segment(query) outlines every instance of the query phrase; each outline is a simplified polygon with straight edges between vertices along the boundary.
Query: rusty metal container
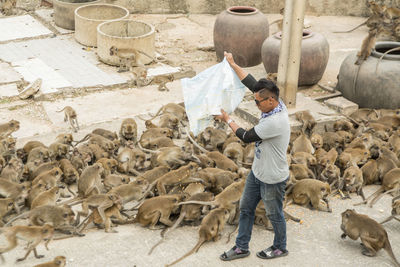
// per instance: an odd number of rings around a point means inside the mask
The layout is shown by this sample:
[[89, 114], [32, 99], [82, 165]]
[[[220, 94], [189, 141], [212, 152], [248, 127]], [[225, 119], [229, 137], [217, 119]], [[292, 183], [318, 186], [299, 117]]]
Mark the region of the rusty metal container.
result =
[[[329, 45], [325, 37], [319, 33], [307, 30], [303, 30], [303, 35], [301, 53], [299, 80], [298, 84], [299, 86], [316, 84], [322, 77], [327, 65], [329, 57]], [[267, 38], [263, 43], [261, 53], [264, 66], [267, 73], [276, 73], [278, 69], [278, 65], [282, 34], [283, 33], [279, 32]]]
[[393, 48], [400, 47], [400, 42], [378, 42], [371, 54], [361, 65], [355, 65], [357, 58], [357, 52], [352, 53], [346, 57], [341, 65], [338, 77], [338, 82], [337, 89], [342, 92], [344, 97], [358, 104], [360, 108], [389, 109], [396, 109], [400, 108], [400, 51], [392, 52], [384, 56], [378, 65], [379, 58], [387, 51]]
[[246, 6], [235, 6], [229, 8], [218, 15], [214, 27], [214, 45], [218, 61], [221, 61], [224, 57], [224, 51], [232, 53], [235, 61], [240, 67], [249, 67], [257, 65], [261, 63], [261, 48], [263, 41], [269, 36], [269, 25], [267, 17], [262, 12], [255, 8]]

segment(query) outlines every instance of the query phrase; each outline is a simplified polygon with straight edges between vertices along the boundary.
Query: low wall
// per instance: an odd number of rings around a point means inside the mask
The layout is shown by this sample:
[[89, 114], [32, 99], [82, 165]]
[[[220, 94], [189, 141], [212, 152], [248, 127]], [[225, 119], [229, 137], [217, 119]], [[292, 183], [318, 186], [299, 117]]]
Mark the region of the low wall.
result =
[[[142, 13], [165, 14], [171, 13], [208, 14], [217, 14], [231, 6], [240, 5], [246, 5], [255, 7], [259, 9], [264, 13], [279, 13], [279, 10], [284, 6], [285, 0], [252, 0], [246, 1], [224, 0], [106, 0], [106, 2], [122, 5], [129, 9], [133, 13]], [[308, 0], [306, 12], [309, 15], [325, 15], [348, 16], [368, 16], [369, 13], [366, 4], [367, 0]], [[376, 0], [377, 3], [385, 3], [388, 7], [393, 6], [400, 7], [400, 0]]]

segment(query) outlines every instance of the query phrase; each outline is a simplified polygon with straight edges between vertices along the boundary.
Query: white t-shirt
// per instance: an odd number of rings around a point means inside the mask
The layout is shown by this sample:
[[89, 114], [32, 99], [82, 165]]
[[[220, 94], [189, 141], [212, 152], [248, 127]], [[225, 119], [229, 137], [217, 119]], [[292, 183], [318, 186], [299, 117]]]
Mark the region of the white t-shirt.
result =
[[270, 184], [275, 184], [286, 180], [289, 176], [289, 170], [287, 162], [286, 154], [290, 138], [290, 128], [288, 112], [285, 106], [281, 111], [264, 118], [261, 118], [258, 124], [254, 127], [256, 134], [263, 140], [256, 143], [254, 160], [252, 166], [252, 170], [256, 178], [265, 183]]

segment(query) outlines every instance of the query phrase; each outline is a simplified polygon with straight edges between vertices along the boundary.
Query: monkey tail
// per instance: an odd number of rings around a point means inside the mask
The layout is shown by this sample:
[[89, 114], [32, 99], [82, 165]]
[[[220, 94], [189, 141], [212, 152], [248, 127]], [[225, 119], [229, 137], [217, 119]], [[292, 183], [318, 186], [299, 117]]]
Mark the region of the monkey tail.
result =
[[89, 134], [88, 134], [83, 138], [80, 140], [75, 142], [75, 145], [72, 146], [75, 147], [80, 143], [88, 140], [91, 136], [90, 132]]
[[345, 31], [335, 31], [332, 33], [348, 33], [353, 31], [364, 25], [366, 25], [367, 21], [364, 22], [357, 26], [349, 30]]
[[148, 115], [153, 116], [149, 119], [152, 120], [159, 115], [163, 108], [163, 106], [161, 107], [160, 108], [156, 113], [155, 115], [150, 114]]
[[210, 205], [211, 206], [217, 204], [214, 202], [199, 201], [195, 200], [191, 200], [189, 201], [181, 202], [176, 205], [179, 205], [194, 204], [206, 205]]
[[386, 233], [386, 240], [384, 248], [387, 252], [394, 262], [396, 267], [400, 267], [400, 264], [396, 258], [394, 254], [390, 243], [388, 237]]
[[[141, 115], [137, 115], [137, 116], [140, 120], [147, 121], [148, 119], [142, 118]], [[151, 119], [149, 119], [149, 121], [153, 120]]]
[[60, 112], [64, 111], [66, 107], [64, 107], [64, 108], [58, 111], [55, 111], [59, 113]]
[[378, 195], [374, 198], [371, 201], [369, 205], [369, 207], [371, 207], [372, 208], [375, 203], [381, 198], [382, 198], [382, 196], [390, 193], [398, 191], [400, 189], [394, 188], [390, 190], [388, 190]]
[[165, 240], [165, 235], [173, 231], [183, 220], [186, 214], [185, 210], [183, 213], [182, 211], [179, 217], [176, 221], [172, 227], [166, 229], [168, 230], [164, 233], [162, 230], [161, 234], [161, 238], [150, 250], [148, 254], [149, 256], [153, 251], [153, 250]]
[[19, 219], [23, 218], [27, 218], [29, 216], [30, 212], [31, 211], [27, 211], [27, 212], [21, 214], [13, 218], [7, 222], [4, 226], [5, 227], [9, 226], [10, 224], [11, 226], [11, 223]]
[[185, 130], [187, 134], [187, 136], [189, 139], [193, 144], [194, 145], [201, 151], [204, 153], [208, 153], [210, 151], [208, 151], [204, 148], [199, 145], [192, 137], [189, 130], [188, 131], [187, 127], [185, 127]]
[[180, 258], [169, 264], [165, 265], [167, 267], [167, 266], [171, 266], [177, 263], [194, 253], [198, 251], [198, 250], [201, 246], [206, 240], [205, 238], [200, 237], [199, 241], [198, 242], [192, 250], [191, 250]]
[[380, 62], [385, 55], [391, 52], [400, 50], [400, 47], [395, 47], [397, 48], [393, 48], [385, 52], [378, 60], [376, 66], [375, 73], [377, 73], [378, 67], [380, 63]]
[[81, 203], [83, 199], [81, 199], [83, 198], [78, 196], [76, 197], [75, 197], [71, 199], [67, 200], [64, 202], [58, 203], [57, 206], [66, 205], [72, 205], [70, 206], [75, 205]]
[[146, 149], [141, 146], [140, 142], [138, 142], [138, 145], [139, 149], [145, 152], [150, 153], [154, 153], [152, 154], [157, 153], [160, 151], [158, 150], [154, 150]]

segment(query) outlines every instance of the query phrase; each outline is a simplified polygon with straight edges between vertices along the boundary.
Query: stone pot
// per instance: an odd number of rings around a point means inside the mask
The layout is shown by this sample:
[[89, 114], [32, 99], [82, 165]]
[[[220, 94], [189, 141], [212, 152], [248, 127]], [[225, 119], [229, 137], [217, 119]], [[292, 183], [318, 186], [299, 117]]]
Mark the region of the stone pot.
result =
[[75, 31], [74, 35], [76, 40], [80, 43], [87, 46], [97, 46], [97, 26], [102, 23], [106, 21], [121, 19], [126, 19], [129, 15], [129, 11], [125, 8], [120, 6], [108, 4], [93, 4], [80, 7], [75, 10]]
[[56, 25], [62, 28], [70, 30], [74, 30], [75, 28], [75, 9], [76, 9], [81, 6], [91, 4], [96, 4], [101, 2], [103, 0], [54, 0], [53, 2], [54, 14], [54, 20]]
[[[303, 30], [300, 66], [299, 78], [298, 85], [300, 86], [316, 84], [322, 77], [327, 65], [329, 57], [329, 45], [325, 37], [321, 34], [307, 30]], [[263, 43], [261, 51], [264, 67], [267, 73], [276, 73], [278, 70], [278, 65], [281, 42], [282, 32], [279, 32], [267, 38]]]
[[342, 92], [344, 97], [358, 104], [360, 108], [389, 109], [395, 109], [400, 108], [400, 52], [398, 51], [385, 55], [380, 62], [377, 69], [378, 60], [385, 52], [396, 47], [400, 47], [400, 42], [378, 42], [371, 54], [361, 65], [355, 65], [357, 58], [357, 51], [347, 56], [341, 65], [338, 77], [338, 82], [337, 89]]
[[257, 65], [261, 63], [261, 47], [264, 40], [268, 37], [269, 31], [269, 25], [267, 17], [262, 12], [255, 8], [244, 6], [235, 6], [229, 8], [218, 15], [214, 27], [214, 45], [218, 61], [222, 61], [224, 57], [224, 51], [232, 53], [235, 61], [240, 67], [248, 67]]

